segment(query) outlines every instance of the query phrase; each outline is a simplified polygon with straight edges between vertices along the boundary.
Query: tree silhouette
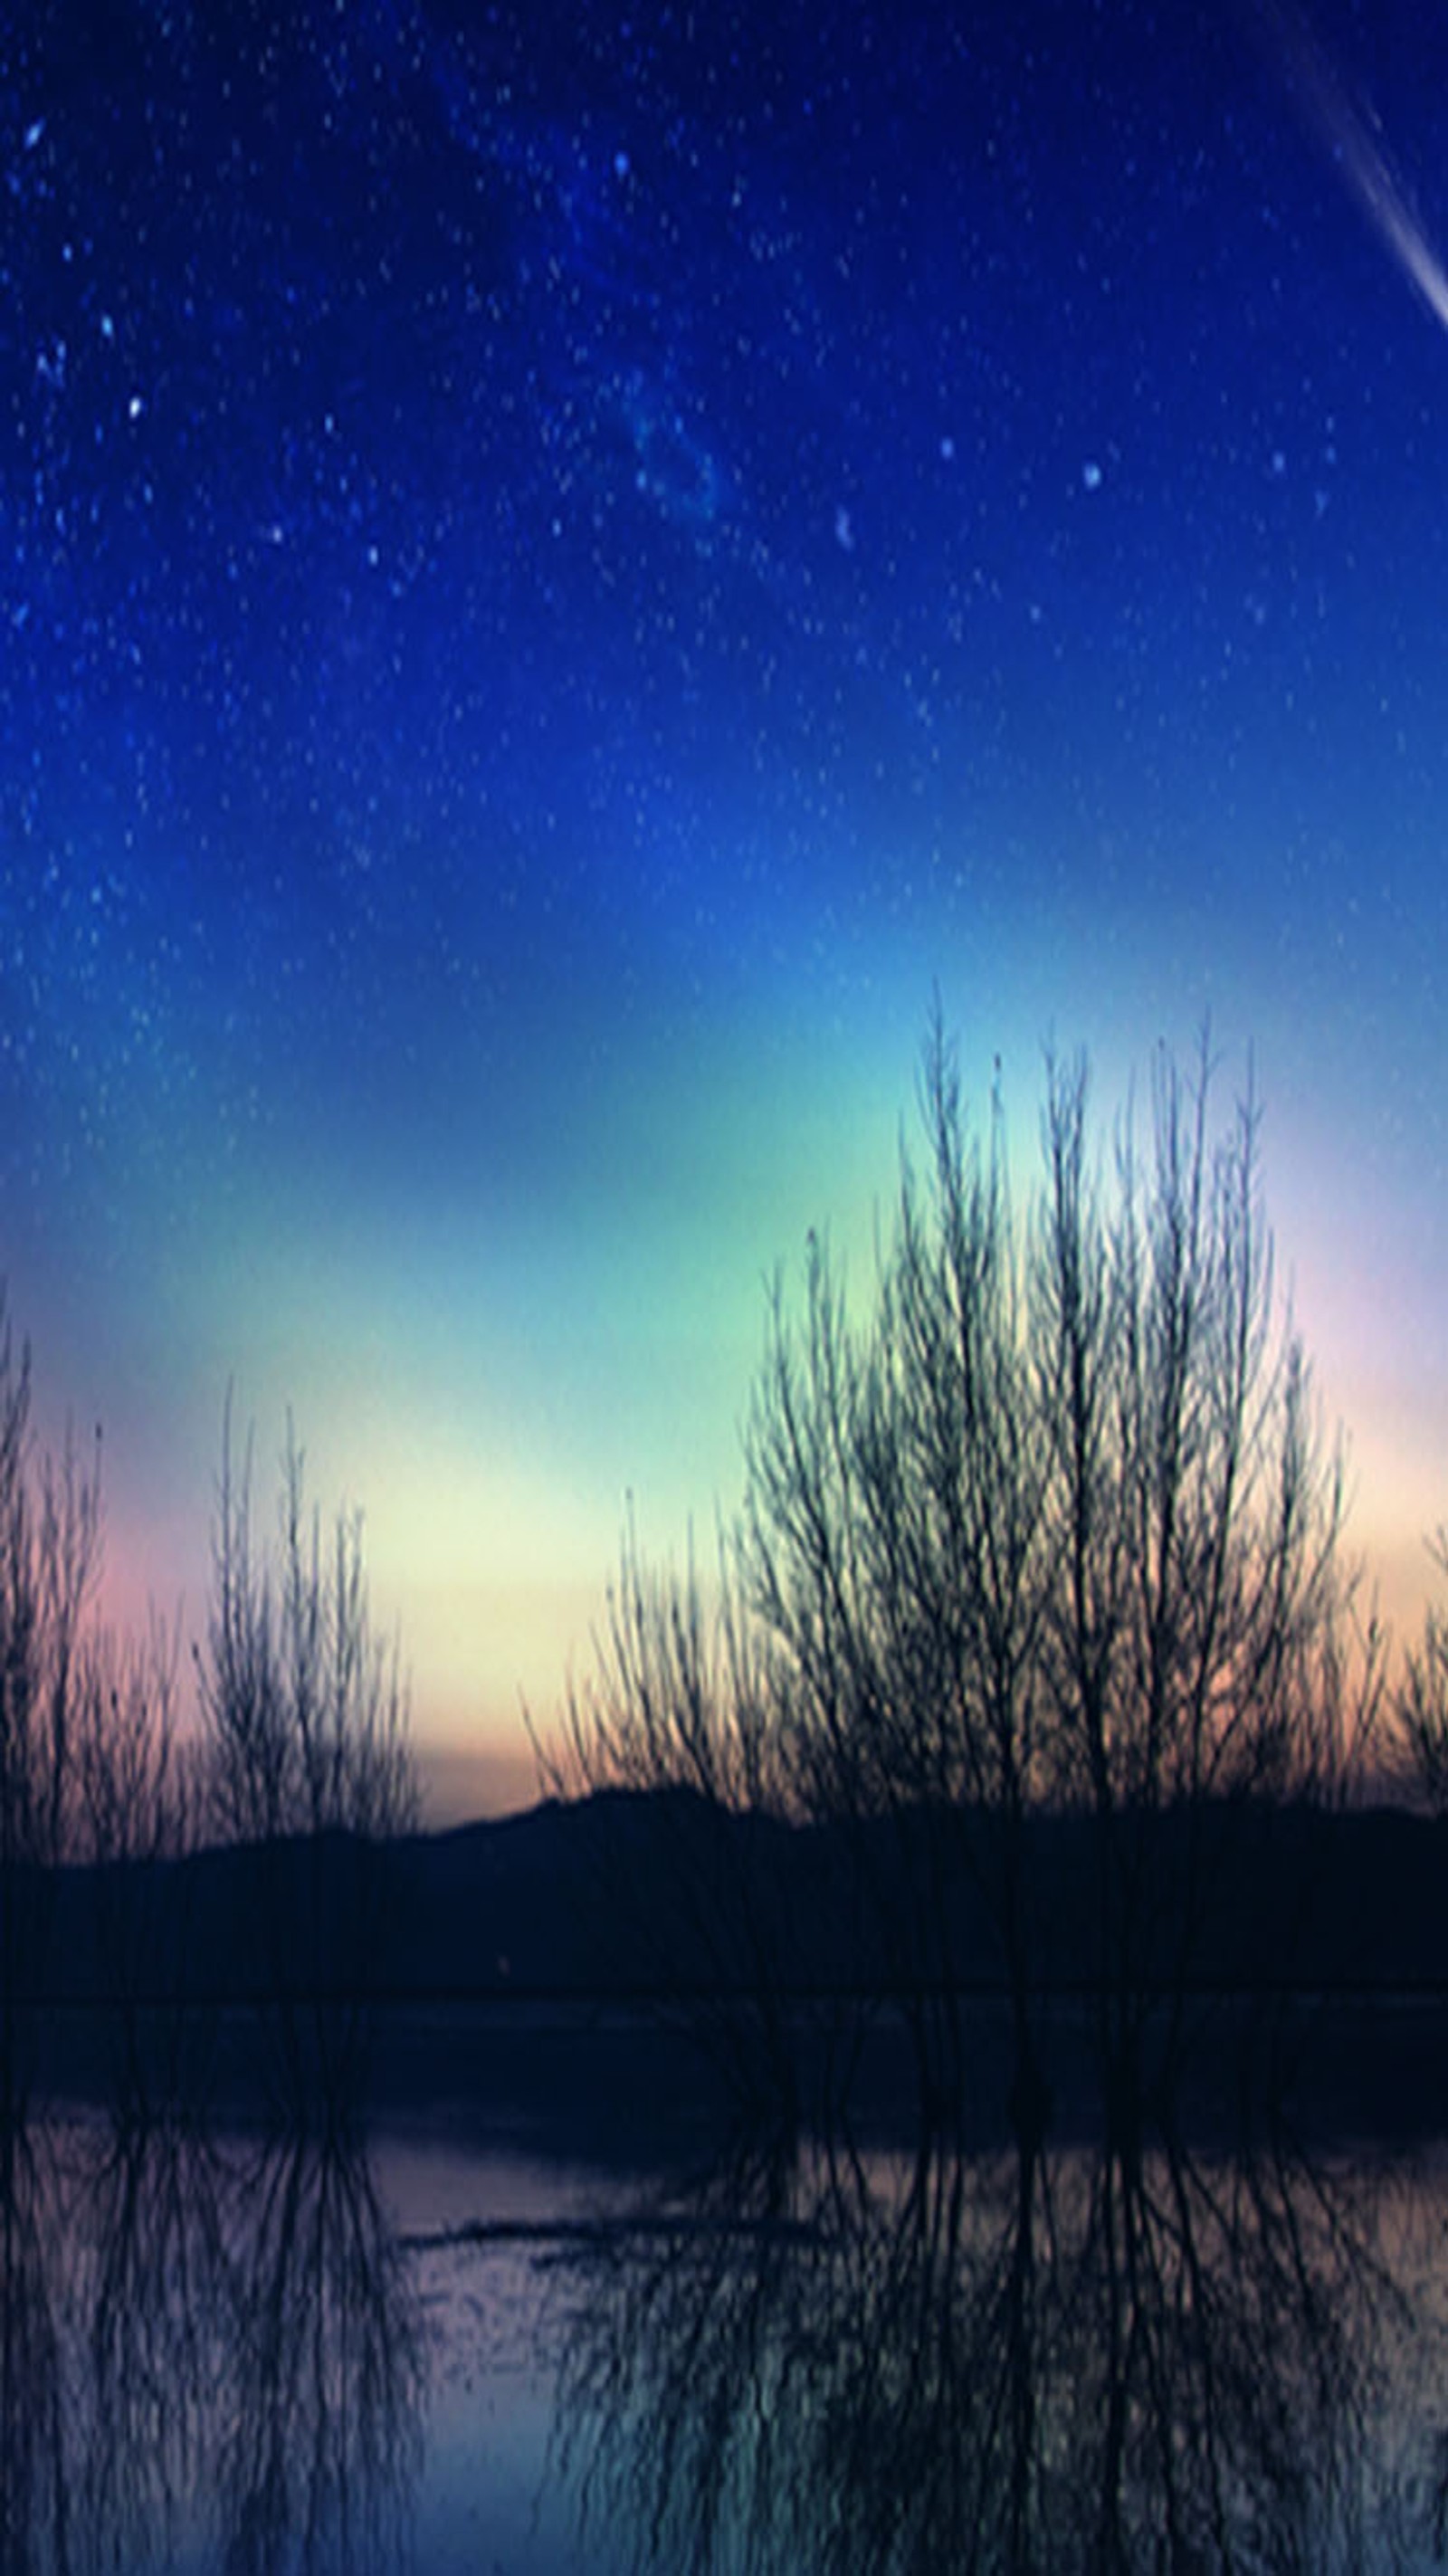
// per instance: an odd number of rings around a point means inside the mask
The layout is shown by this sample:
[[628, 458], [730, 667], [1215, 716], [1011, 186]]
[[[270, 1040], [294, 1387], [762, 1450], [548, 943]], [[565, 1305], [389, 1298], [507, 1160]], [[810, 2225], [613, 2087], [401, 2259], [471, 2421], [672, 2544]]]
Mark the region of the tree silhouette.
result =
[[[727, 1655], [683, 1693], [658, 1689], [659, 1658], [618, 1653], [570, 1713], [574, 1771], [590, 1782], [692, 1779], [703, 1793], [829, 1824], [853, 1846], [857, 1900], [914, 2032], [923, 2105], [957, 2101], [970, 2057], [960, 2016], [962, 1883], [985, 1900], [1016, 2025], [1012, 2110], [1026, 2131], [1045, 2113], [1033, 2011], [1052, 1890], [1040, 1882], [1032, 1820], [1066, 1808], [1090, 1818], [1094, 1898], [1084, 1974], [1095, 1990], [1108, 2100], [1126, 2109], [1142, 2095], [1147, 2027], [1158, 2035], [1152, 2080], [1170, 2084], [1182, 2052], [1192, 1965], [1233, 1860], [1232, 1820], [1260, 1799], [1339, 1795], [1374, 1719], [1382, 1671], [1375, 1632], [1359, 1633], [1344, 1552], [1342, 1462], [1320, 1437], [1303, 1350], [1277, 1298], [1259, 1182], [1260, 1109], [1251, 1085], [1219, 1125], [1207, 1039], [1186, 1068], [1157, 1053], [1144, 1138], [1130, 1100], [1104, 1143], [1092, 1118], [1086, 1062], [1048, 1059], [1037, 1186], [1022, 1203], [1013, 1190], [998, 1090], [981, 1136], [965, 1114], [955, 1054], [937, 1018], [925, 1046], [920, 1092], [923, 1165], [903, 1149], [894, 1233], [880, 1255], [871, 1312], [857, 1320], [827, 1245], [809, 1234], [800, 1313], [777, 1283], [745, 1437], [747, 1492], [721, 1581]], [[689, 1587], [633, 1579], [655, 1647], [693, 1630]]]
[[406, 1694], [397, 1653], [372, 1634], [358, 1513], [340, 1512], [325, 1538], [320, 1511], [306, 1507], [303, 1455], [289, 1421], [274, 1546], [258, 1541], [252, 1515], [250, 1444], [239, 1471], [234, 1464], [228, 1406], [214, 1543], [214, 1583], [206, 1648], [197, 1657], [209, 1813], [223, 1838], [252, 1846], [263, 1880], [263, 1922], [256, 1927], [258, 1980], [272, 2008], [280, 2045], [281, 2105], [289, 2118], [320, 2110], [329, 2123], [356, 2095], [368, 1997], [385, 1918], [387, 1841], [415, 1826], [417, 1803]]
[[22, 2051], [21, 2008], [42, 1983], [50, 1891], [45, 1873], [64, 1853], [72, 1803], [79, 1671], [87, 1616], [99, 1570], [101, 1534], [99, 1456], [85, 1466], [71, 1437], [56, 1458], [38, 1446], [32, 1424], [29, 1350], [16, 1344], [0, 1293], [0, 2129], [22, 2117], [29, 2074]]
[[[1448, 1615], [1431, 1603], [1425, 1613], [1421, 1641], [1407, 1652], [1397, 1698], [1397, 1717], [1411, 1785], [1425, 1796], [1435, 1816], [1448, 1815]], [[1448, 1528], [1439, 1530], [1429, 1550], [1440, 1572], [1448, 1575]]]
[[270, 1551], [254, 1536], [250, 1442], [239, 1472], [234, 1465], [228, 1406], [213, 1554], [214, 1582], [206, 1653], [198, 1658], [202, 1703], [210, 1745], [209, 1788], [214, 1820], [228, 1837], [244, 1840], [341, 1830], [376, 1838], [409, 1828], [416, 1817], [416, 1789], [409, 1744], [407, 1696], [396, 1651], [372, 1636], [358, 1512], [341, 1511], [324, 1541], [321, 1513], [305, 1504], [305, 1460], [289, 1419], [283, 1458], [276, 1547]]

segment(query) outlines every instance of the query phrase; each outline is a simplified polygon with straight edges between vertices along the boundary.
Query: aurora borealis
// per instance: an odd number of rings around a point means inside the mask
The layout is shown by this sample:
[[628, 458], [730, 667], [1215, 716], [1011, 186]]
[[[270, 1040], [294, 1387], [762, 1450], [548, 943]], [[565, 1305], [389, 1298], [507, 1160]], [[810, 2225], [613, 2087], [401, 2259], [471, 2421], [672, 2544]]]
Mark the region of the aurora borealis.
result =
[[934, 988], [979, 1097], [997, 1058], [1028, 1163], [1046, 1038], [1091, 1049], [1104, 1109], [1161, 1037], [1184, 1049], [1209, 1013], [1229, 1090], [1251, 1047], [1263, 1097], [1266, 1200], [1327, 1415], [1350, 1435], [1356, 1543], [1401, 1621], [1423, 1598], [1422, 1534], [1448, 1512], [1448, 1052], [1444, 1039], [1448, 535], [1439, 486], [1448, 418], [1448, 334], [1427, 287], [1448, 229], [1448, 40], [1412, 10], [1092, 7], [593, 7], [49, 0], [0, 47], [0, 340], [6, 384], [0, 464], [0, 1258], [49, 1418], [104, 1422], [112, 1600], [203, 1611], [212, 1487], [227, 1385], [266, 1466], [293, 1406], [318, 1497], [362, 1504], [376, 1608], [400, 1623], [438, 1813], [526, 1790], [518, 1691], [545, 1722], [600, 1605], [628, 1492], [660, 1552], [731, 1504], [767, 1273], [827, 1224], [864, 1280]]

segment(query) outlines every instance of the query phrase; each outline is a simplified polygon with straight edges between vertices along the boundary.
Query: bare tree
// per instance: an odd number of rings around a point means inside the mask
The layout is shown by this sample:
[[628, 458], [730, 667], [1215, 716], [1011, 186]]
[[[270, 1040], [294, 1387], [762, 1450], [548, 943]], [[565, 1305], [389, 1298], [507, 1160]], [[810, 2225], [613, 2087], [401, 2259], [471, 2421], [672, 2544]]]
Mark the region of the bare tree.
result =
[[239, 1471], [234, 1464], [228, 1406], [213, 1553], [213, 1593], [206, 1650], [197, 1657], [210, 1817], [226, 1839], [255, 1847], [266, 1890], [267, 1977], [278, 2009], [289, 2111], [310, 2100], [320, 2079], [326, 2097], [350, 2083], [359, 2035], [357, 2012], [377, 1966], [386, 1841], [413, 1829], [418, 1811], [407, 1696], [397, 1649], [372, 1634], [359, 1513], [340, 1511], [329, 1532], [305, 1498], [303, 1455], [289, 1420], [275, 1540], [270, 1549], [256, 1539], [252, 1515], [250, 1443]]
[[[1435, 1817], [1448, 1816], [1448, 1614], [1432, 1603], [1425, 1612], [1420, 1644], [1407, 1650], [1396, 1700], [1398, 1729], [1410, 1785], [1425, 1799]], [[1441, 1573], [1448, 1575], [1448, 1528], [1440, 1528], [1430, 1545], [1430, 1556]]]
[[99, 1571], [101, 1538], [99, 1451], [86, 1467], [69, 1435], [57, 1459], [38, 1447], [32, 1422], [29, 1348], [17, 1345], [0, 1295], [0, 2126], [14, 2122], [23, 2107], [25, 2085], [19, 2050], [21, 2000], [41, 1980], [48, 1899], [45, 1868], [63, 1855], [72, 1799], [78, 1666], [86, 1621]]
[[[926, 1044], [921, 1089], [923, 1168], [903, 1150], [897, 1209], [866, 1316], [852, 1316], [837, 1263], [811, 1233], [798, 1317], [777, 1285], [746, 1434], [746, 1502], [730, 1558], [732, 1663], [752, 1676], [748, 1691], [693, 1667], [685, 1690], [664, 1690], [627, 1617], [603, 1687], [573, 1709], [574, 1757], [587, 1782], [672, 1779], [688, 1746], [702, 1744], [728, 1798], [748, 1804], [752, 1769], [778, 1803], [850, 1842], [858, 1896], [914, 2034], [923, 2102], [956, 2099], [967, 2068], [959, 1992], [979, 1954], [961, 1889], [972, 1887], [993, 1925], [1016, 2033], [1013, 2110], [1024, 2135], [1037, 2131], [1046, 2105], [1033, 2028], [1059, 1904], [1039, 1865], [1043, 1811], [1085, 1817], [1095, 1896], [1075, 1969], [1098, 1994], [1109, 2099], [1139, 2092], [1147, 2020], [1162, 2032], [1161, 2079], [1178, 2064], [1190, 1974], [1232, 1866], [1236, 1820], [1265, 1799], [1339, 1796], [1374, 1719], [1382, 1677], [1376, 1629], [1358, 1629], [1344, 1556], [1342, 1459], [1323, 1441], [1300, 1343], [1276, 1296], [1260, 1186], [1260, 1110], [1251, 1084], [1219, 1125], [1207, 1039], [1185, 1069], [1158, 1055], [1144, 1145], [1129, 1107], [1104, 1145], [1092, 1121], [1086, 1064], [1048, 1061], [1038, 1186], [1016, 1201], [997, 1094], [981, 1137], [965, 1114], [955, 1056], [937, 1019]], [[686, 1595], [632, 1596], [655, 1649], [689, 1630]], [[750, 1742], [729, 1749], [745, 1712]]]
[[[1342, 1455], [1323, 1448], [1301, 1344], [1274, 1297], [1271, 1241], [1260, 1206], [1259, 1107], [1250, 1081], [1222, 1133], [1211, 1132], [1212, 1066], [1206, 1037], [1185, 1073], [1162, 1052], [1153, 1069], [1150, 1148], [1140, 1149], [1129, 1116], [1118, 1132], [1110, 1202], [1089, 1153], [1086, 1067], [1050, 1065], [1043, 1135], [1047, 1182], [1036, 1220], [1031, 1324], [1043, 1440], [1051, 1461], [1047, 1514], [1052, 1577], [1042, 1642], [1054, 1792], [1095, 1816], [1098, 1905], [1096, 1973], [1110, 2086], [1134, 2086], [1146, 2014], [1168, 1997], [1171, 2050], [1179, 2043], [1187, 1978], [1206, 1914], [1230, 1869], [1232, 1821], [1247, 1799], [1337, 1795], [1375, 1715], [1382, 1668], [1374, 1630], [1350, 1653], [1354, 1581], [1344, 1565]], [[1167, 1810], [1179, 1827], [1168, 1844], [1156, 1826]]]
[[154, 1614], [141, 1640], [104, 1632], [88, 1641], [82, 1664], [75, 1729], [76, 1813], [73, 1843], [79, 1857], [100, 1863], [172, 1858], [189, 1847], [196, 1788], [178, 1724], [177, 1671], [180, 1632]]
[[795, 1331], [776, 1288], [766, 1363], [748, 1423], [744, 1562], [750, 1601], [771, 1642], [783, 1755], [808, 1813], [853, 1832], [862, 1899], [914, 2035], [923, 2103], [933, 2110], [955, 2099], [965, 2072], [956, 1891], [962, 1877], [978, 1885], [997, 1928], [1015, 2028], [1017, 2110], [1032, 2125], [1044, 2106], [1028, 2011], [1033, 1980], [1024, 1871], [1023, 1819], [1046, 1783], [1041, 1644], [1047, 1592], [1047, 1466], [1026, 1316], [1027, 1280], [1011, 1200], [999, 1101], [983, 1154], [965, 1126], [954, 1063], [937, 1026], [925, 1053], [921, 1098], [929, 1160], [924, 1181], [903, 1155], [894, 1247], [881, 1263], [874, 1319], [854, 1330], [826, 1249], [809, 1238], [803, 1329]]
[[276, 1548], [269, 1550], [255, 1539], [250, 1441], [239, 1473], [234, 1465], [228, 1407], [213, 1557], [214, 1580], [207, 1653], [199, 1659], [201, 1696], [210, 1749], [209, 1781], [215, 1821], [229, 1837], [241, 1840], [341, 1830], [375, 1839], [410, 1829], [417, 1815], [407, 1696], [397, 1649], [372, 1634], [363, 1558], [361, 1514], [342, 1510], [325, 1536], [320, 1511], [305, 1504], [304, 1456], [289, 1420], [283, 1459]]

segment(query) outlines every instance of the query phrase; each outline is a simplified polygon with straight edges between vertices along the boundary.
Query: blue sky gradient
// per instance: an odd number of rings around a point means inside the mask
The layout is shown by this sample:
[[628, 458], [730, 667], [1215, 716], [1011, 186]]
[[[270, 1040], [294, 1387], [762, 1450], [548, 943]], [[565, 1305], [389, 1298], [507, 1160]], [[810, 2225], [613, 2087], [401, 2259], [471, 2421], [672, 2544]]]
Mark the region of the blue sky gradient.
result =
[[1209, 1014], [1231, 1085], [1254, 1050], [1280, 1270], [1355, 1465], [1355, 1536], [1401, 1625], [1424, 1597], [1423, 1533], [1448, 1510], [1443, 822], [1448, 810], [1447, 332], [1430, 290], [1448, 221], [1448, 39], [1413, 10], [1083, 7], [470, 10], [418, 0], [235, 9], [61, 0], [11, 45], [0, 93], [6, 438], [0, 453], [0, 1147], [10, 1305], [33, 1339], [45, 1407], [104, 1422], [115, 1614], [155, 1597], [199, 1630], [225, 1390], [271, 1457], [292, 1406], [320, 1496], [363, 1504], [377, 1608], [400, 1621], [439, 1812], [526, 1790], [519, 1692], [545, 1723], [600, 1607], [628, 1492], [661, 1550], [738, 1496], [738, 1425], [761, 1344], [765, 1278], [827, 1223], [863, 1289], [935, 989], [979, 1098], [998, 1055], [1026, 1175], [1046, 1041], [1090, 1047], [1106, 1112], [1161, 1037], [1185, 1050]]

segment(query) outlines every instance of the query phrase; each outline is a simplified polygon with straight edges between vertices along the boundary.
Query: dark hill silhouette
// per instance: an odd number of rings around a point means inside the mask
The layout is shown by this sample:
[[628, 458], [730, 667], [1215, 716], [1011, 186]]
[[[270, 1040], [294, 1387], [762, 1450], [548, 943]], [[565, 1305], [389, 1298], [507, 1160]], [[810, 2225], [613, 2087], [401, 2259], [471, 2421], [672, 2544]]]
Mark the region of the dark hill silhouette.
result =
[[[869, 1907], [850, 1893], [863, 1885], [881, 1898], [918, 1868], [918, 1824], [907, 1817], [845, 1832], [731, 1813], [682, 1790], [607, 1794], [369, 1848], [347, 1834], [33, 1875], [32, 1895], [48, 1927], [26, 2001], [106, 2001], [122, 1974], [131, 2000], [263, 2001], [272, 1988], [274, 1946], [262, 1930], [277, 1908], [296, 1911], [289, 1975], [296, 1990], [344, 1990], [357, 1976], [345, 1928], [366, 1905], [370, 1990], [396, 1999], [532, 1995], [632, 1997], [749, 1990], [766, 1974], [786, 1992], [856, 1987], [885, 1992], [909, 1969], [873, 1937]], [[1213, 1902], [1191, 1951], [1195, 1985], [1448, 1989], [1448, 1824], [1389, 1807], [1344, 1813], [1265, 1805], [1163, 1813], [1137, 1821], [1143, 1883], [1160, 1924], [1165, 1976], [1183, 1836], [1194, 1831], [1217, 1844]], [[1089, 1988], [1096, 1977], [1091, 1823], [1081, 1817], [1042, 1815], [1028, 1823], [1033, 1945], [1042, 1984], [1061, 1990]], [[992, 1990], [1002, 1970], [988, 1912], [964, 1868], [948, 1885], [952, 1954], [963, 1984]], [[993, 1821], [974, 1819], [972, 1850], [988, 1868]]]

